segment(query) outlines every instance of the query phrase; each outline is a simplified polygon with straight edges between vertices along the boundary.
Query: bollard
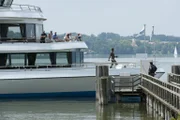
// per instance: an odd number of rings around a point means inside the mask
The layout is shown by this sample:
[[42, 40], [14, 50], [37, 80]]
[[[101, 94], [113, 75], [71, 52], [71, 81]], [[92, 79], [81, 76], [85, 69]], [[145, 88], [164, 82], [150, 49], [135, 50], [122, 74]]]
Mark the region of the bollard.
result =
[[100, 65], [96, 66], [96, 98], [99, 102], [99, 104], [103, 105], [108, 104], [109, 98], [109, 92], [110, 94], [109, 90], [110, 92], [109, 88], [110, 90], [108, 83], [109, 85], [109, 78], [108, 80], [109, 74], [109, 70], [108, 66], [104, 65]]
[[180, 74], [180, 65], [172, 65], [171, 68], [171, 72], [175, 74]]

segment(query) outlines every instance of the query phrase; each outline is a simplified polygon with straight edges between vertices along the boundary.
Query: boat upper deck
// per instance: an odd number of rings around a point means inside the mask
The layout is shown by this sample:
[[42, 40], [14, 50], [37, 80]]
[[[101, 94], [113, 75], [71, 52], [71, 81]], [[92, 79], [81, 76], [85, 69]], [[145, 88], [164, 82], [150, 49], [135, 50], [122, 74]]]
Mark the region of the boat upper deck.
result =
[[88, 48], [85, 42], [83, 41], [71, 41], [69, 42], [60, 42], [44, 43], [4, 43], [0, 44], [0, 53], [39, 53], [52, 52], [69, 51], [73, 50], [74, 49], [86, 49]]
[[0, 7], [0, 20], [15, 20], [13, 21], [18, 20], [29, 19], [33, 19], [46, 20], [46, 18], [45, 18], [41, 9], [42, 8], [33, 5], [19, 4], [13, 4], [13, 0], [1, 0]]

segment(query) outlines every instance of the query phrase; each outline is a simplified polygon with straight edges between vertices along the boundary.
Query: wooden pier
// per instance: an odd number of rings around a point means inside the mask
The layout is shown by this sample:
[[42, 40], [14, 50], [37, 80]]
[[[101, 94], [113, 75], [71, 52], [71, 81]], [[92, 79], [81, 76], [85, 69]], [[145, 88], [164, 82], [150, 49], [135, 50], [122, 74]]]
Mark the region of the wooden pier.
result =
[[[98, 66], [96, 70], [97, 80], [98, 85], [97, 94], [100, 96], [97, 99], [101, 105], [107, 104], [110, 102], [146, 102], [147, 106], [152, 108], [153, 111], [160, 116], [165, 120], [170, 120], [171, 117], [175, 120], [176, 120], [180, 114], [180, 75], [179, 75], [172, 73], [168, 74], [168, 82], [164, 82], [158, 79], [143, 73], [139, 75], [113, 76], [108, 76], [108, 67]], [[101, 101], [105, 100], [105, 102]]]

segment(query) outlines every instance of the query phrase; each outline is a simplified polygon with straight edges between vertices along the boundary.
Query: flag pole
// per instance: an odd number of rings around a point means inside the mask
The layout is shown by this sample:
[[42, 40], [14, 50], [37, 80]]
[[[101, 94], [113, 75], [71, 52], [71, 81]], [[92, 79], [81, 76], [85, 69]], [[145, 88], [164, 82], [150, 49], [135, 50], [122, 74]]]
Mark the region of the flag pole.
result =
[[151, 42], [154, 35], [154, 26], [152, 26], [152, 29], [151, 38], [150, 40]]
[[[156, 65], [156, 45], [154, 40], [154, 59]], [[151, 39], [151, 43], [154, 35], [154, 26], [152, 26], [152, 28], [151, 38], [150, 41]]]
[[144, 41], [146, 38], [146, 24], [144, 24]]
[[145, 42], [146, 30], [146, 24], [144, 24], [144, 44], [145, 54], [147, 52], [146, 49]]

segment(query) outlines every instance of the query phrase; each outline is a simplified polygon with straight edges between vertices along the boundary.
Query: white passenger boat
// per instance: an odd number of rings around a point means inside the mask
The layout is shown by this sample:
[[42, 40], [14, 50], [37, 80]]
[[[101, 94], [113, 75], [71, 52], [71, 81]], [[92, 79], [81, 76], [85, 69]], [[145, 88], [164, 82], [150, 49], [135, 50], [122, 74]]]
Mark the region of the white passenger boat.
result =
[[[20, 98], [43, 97], [95, 97], [95, 73], [95, 66], [91, 67], [84, 65], [84, 57], [83, 50], [88, 48], [85, 42], [83, 41], [58, 42], [44, 43], [40, 43], [40, 37], [43, 30], [43, 23], [46, 19], [43, 14], [40, 8], [35, 6], [25, 5], [13, 5], [13, 0], [3, 0], [0, 4], [0, 42], [1, 40], [0, 49], [0, 98]], [[127, 67], [122, 69], [115, 69], [117, 68], [110, 69], [109, 74], [112, 75], [118, 75], [121, 73], [139, 74], [141, 69], [137, 68]]]

